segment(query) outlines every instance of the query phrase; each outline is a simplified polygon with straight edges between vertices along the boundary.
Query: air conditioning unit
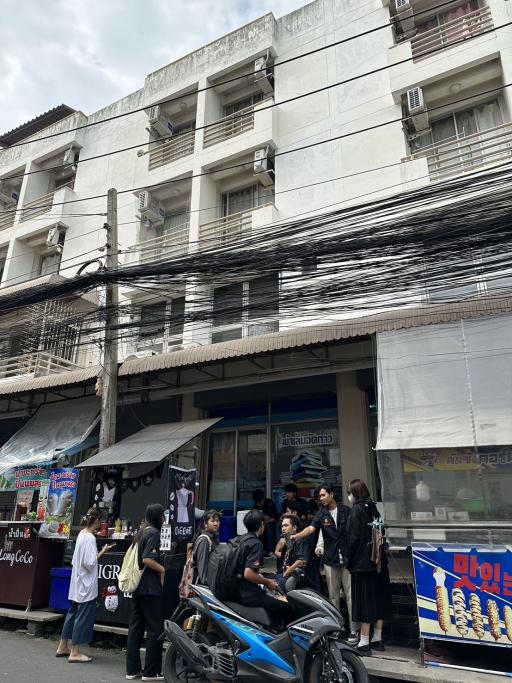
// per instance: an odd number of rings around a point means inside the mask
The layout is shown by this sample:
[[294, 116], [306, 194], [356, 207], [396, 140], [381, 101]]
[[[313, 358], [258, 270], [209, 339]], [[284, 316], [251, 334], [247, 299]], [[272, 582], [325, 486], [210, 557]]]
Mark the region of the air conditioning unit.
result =
[[395, 0], [395, 6], [396, 12], [395, 19], [397, 27], [402, 35], [405, 37], [415, 32], [415, 28], [414, 13], [409, 1], [410, 0]]
[[418, 132], [428, 129], [429, 125], [429, 119], [426, 105], [424, 101], [423, 92], [420, 87], [415, 87], [407, 91], [407, 105], [408, 113], [410, 117], [409, 120], [413, 128]]
[[136, 348], [135, 355], [139, 358], [141, 358], [161, 354], [163, 351], [163, 342], [159, 343], [152, 343], [150, 339], [148, 339], [146, 344], [139, 341]]
[[150, 191], [143, 191], [138, 194], [138, 200], [139, 204], [138, 206], [141, 217], [151, 221], [153, 227], [160, 225], [163, 223], [165, 216], [165, 211], [152, 197]]
[[18, 202], [19, 197], [17, 193], [12, 190], [4, 181], [0, 180], [0, 199], [7, 207], [16, 206]]
[[50, 228], [47, 234], [46, 240], [45, 244], [47, 248], [52, 248], [56, 247], [63, 246], [64, 234], [62, 230], [55, 226], [55, 227]]
[[175, 128], [172, 122], [162, 114], [161, 109], [159, 105], [156, 105], [149, 108], [148, 115], [149, 122], [152, 132], [158, 137], [168, 137], [173, 135]]
[[181, 344], [172, 344], [167, 347], [167, 352], [173, 352], [180, 351], [184, 350], [185, 347]]
[[271, 148], [269, 146], [259, 149], [254, 152], [254, 165], [253, 163], [254, 174], [258, 176], [258, 178], [264, 186], [270, 186], [274, 184], [275, 180], [275, 174], [273, 161], [270, 157]]
[[255, 74], [254, 76], [256, 85], [258, 85], [265, 94], [272, 94], [274, 91], [274, 77], [272, 69], [269, 62], [269, 56], [261, 57], [255, 60], [254, 67]]
[[78, 151], [75, 147], [71, 146], [64, 154], [63, 159], [63, 163], [64, 167], [75, 166], [77, 159], [78, 155]]

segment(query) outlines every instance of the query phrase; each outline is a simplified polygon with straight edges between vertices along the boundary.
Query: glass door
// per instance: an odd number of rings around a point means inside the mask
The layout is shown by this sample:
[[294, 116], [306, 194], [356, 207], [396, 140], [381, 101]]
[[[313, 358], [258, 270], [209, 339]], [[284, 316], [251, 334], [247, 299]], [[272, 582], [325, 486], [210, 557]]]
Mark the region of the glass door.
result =
[[237, 510], [251, 509], [253, 505], [252, 493], [258, 489], [266, 490], [267, 466], [267, 429], [253, 429], [255, 430], [239, 431], [237, 488]]
[[209, 474], [208, 489], [209, 507], [226, 511], [233, 511], [235, 498], [235, 476], [237, 437], [236, 431], [211, 433], [209, 443]]

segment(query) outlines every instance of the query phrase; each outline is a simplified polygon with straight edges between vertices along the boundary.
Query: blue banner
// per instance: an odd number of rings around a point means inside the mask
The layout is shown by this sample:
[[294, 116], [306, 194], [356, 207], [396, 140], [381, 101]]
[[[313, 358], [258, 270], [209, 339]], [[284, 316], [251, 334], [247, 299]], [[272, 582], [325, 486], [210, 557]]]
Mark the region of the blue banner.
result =
[[447, 544], [437, 548], [431, 545], [413, 543], [413, 559], [420, 633], [420, 637], [462, 642], [481, 643], [488, 645], [512, 646], [512, 548], [508, 546], [483, 546], [471, 547], [459, 544]]
[[52, 538], [68, 539], [73, 519], [75, 506], [79, 474], [78, 469], [72, 468], [60, 468], [49, 470], [49, 482], [48, 495], [46, 505], [46, 518], [40, 529], [39, 535]]

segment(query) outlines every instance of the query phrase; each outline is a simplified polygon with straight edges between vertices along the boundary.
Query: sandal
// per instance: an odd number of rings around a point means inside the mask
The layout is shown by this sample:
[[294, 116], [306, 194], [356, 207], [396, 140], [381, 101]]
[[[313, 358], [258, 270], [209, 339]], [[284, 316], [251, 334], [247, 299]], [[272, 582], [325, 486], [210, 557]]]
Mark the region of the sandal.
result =
[[68, 660], [69, 663], [84, 663], [91, 662], [93, 658], [86, 656], [88, 655], [79, 655], [81, 656], [77, 658], [73, 658], [69, 657]]
[[70, 656], [70, 652], [69, 651], [67, 652], [63, 652], [61, 653], [57, 652], [55, 653], [55, 657], [60, 658], [68, 657]]

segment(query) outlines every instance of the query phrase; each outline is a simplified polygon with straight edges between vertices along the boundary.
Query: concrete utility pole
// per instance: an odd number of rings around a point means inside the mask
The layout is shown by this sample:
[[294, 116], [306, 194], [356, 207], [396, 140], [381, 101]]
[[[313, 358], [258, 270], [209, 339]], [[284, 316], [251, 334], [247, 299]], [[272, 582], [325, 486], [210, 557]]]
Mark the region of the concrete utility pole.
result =
[[[117, 334], [118, 316], [117, 309], [118, 299], [118, 283], [109, 283], [106, 285], [105, 298], [106, 315], [105, 326], [103, 363], [103, 375], [101, 399], [101, 423], [99, 441], [99, 452], [115, 443], [118, 370], [118, 345]], [[106, 255], [106, 270], [114, 270], [118, 268], [118, 239], [117, 216], [117, 189], [109, 189], [107, 197], [107, 220], [104, 226], [107, 232]]]

